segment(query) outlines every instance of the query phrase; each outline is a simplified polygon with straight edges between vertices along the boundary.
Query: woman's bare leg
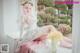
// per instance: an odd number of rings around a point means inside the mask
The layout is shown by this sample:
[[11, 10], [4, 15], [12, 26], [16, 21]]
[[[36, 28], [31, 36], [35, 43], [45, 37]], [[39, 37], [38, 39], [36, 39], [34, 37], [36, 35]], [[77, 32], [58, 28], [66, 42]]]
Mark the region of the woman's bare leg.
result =
[[65, 38], [61, 41], [60, 46], [63, 47], [68, 48], [72, 48], [72, 40], [66, 37], [63, 37]]

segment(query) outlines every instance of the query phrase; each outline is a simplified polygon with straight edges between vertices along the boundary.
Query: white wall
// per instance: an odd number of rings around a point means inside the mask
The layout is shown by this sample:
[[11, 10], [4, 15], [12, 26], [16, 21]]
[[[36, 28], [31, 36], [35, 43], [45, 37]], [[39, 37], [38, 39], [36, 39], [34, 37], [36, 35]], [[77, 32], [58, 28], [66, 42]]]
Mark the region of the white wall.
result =
[[15, 34], [16, 36], [18, 31], [19, 33], [19, 28], [17, 24], [19, 23], [17, 21], [19, 17], [19, 11], [18, 6], [19, 8], [18, 4], [18, 0], [3, 0], [3, 12], [4, 24], [4, 31], [5, 35], [12, 35], [16, 37]]
[[[5, 37], [2, 37], [0, 36], [0, 38], [2, 42], [1, 43], [3, 42], [4, 45], [6, 43], [6, 44], [9, 44], [9, 47], [11, 47], [9, 48], [9, 53], [14, 53], [14, 47], [15, 47], [15, 45], [17, 42], [16, 43], [14, 39], [12, 39], [12, 38], [6, 35], [11, 35], [11, 36], [17, 35], [17, 33], [16, 33], [18, 31], [19, 28], [18, 28], [17, 21], [16, 21], [20, 17], [18, 16], [19, 14], [18, 14], [19, 12], [18, 11], [19, 9], [18, 9], [18, 0], [2, 0], [3, 2], [1, 2], [1, 0], [0, 0], [0, 5], [2, 3], [3, 5], [0, 6], [0, 10], [4, 12], [1, 14], [0, 15], [4, 17], [0, 17], [0, 31], [1, 33], [4, 34], [3, 36]], [[3, 25], [4, 25], [4, 29], [2, 29], [3, 26], [2, 26], [1, 22], [2, 23], [2, 19], [3, 19]], [[2, 33], [2, 30], [4, 30], [4, 33]], [[3, 40], [4, 40], [4, 43]], [[4, 14], [2, 15], [2, 14]], [[13, 33], [15, 33], [13, 34]], [[3, 9], [2, 9], [3, 8]], [[2, 30], [1, 29], [2, 29]], [[2, 38], [2, 39], [1, 38]]]
[[3, 39], [4, 41], [3, 36], [3, 13], [2, 9], [3, 11], [2, 6], [2, 0], [0, 0], [0, 43], [3, 43], [4, 42]]
[[73, 53], [80, 53], [80, 4], [74, 4], [73, 11]]

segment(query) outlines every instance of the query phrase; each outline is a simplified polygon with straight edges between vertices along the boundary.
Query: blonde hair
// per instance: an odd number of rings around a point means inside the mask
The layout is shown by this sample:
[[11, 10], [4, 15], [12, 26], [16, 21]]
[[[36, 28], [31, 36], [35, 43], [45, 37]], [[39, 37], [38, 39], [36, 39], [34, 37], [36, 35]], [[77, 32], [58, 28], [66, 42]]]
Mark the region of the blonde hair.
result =
[[20, 1], [21, 5], [25, 6], [23, 5], [27, 4], [31, 4], [33, 7], [33, 3], [32, 5], [31, 0], [22, 0]]

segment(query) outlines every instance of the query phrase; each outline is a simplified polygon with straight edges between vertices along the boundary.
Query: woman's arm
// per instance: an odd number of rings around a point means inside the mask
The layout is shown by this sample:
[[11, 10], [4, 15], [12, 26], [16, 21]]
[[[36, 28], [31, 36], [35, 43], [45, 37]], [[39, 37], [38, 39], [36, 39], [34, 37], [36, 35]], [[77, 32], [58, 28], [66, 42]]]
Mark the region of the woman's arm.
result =
[[51, 31], [53, 31], [53, 32], [57, 30], [53, 25], [48, 25], [41, 27], [41, 28], [47, 32], [47, 33]]

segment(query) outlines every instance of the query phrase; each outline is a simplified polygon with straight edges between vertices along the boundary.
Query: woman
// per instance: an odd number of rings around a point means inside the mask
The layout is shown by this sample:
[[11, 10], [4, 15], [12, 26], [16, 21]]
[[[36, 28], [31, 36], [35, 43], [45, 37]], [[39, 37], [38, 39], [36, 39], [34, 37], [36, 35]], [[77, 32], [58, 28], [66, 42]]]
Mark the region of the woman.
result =
[[[42, 37], [46, 37], [47, 36], [43, 36], [41, 35], [47, 35], [50, 31], [54, 31], [52, 32], [56, 31], [56, 28], [54, 26], [50, 25], [45, 26], [41, 27], [38, 27], [37, 24], [37, 16], [34, 16], [36, 13], [32, 11], [36, 11], [34, 9], [34, 5], [30, 2], [25, 0], [25, 2], [22, 2], [21, 5], [21, 9], [22, 19], [22, 23], [21, 21], [22, 25], [22, 35], [23, 39], [22, 39], [24, 43], [24, 41], [29, 42], [27, 41], [32, 41], [37, 38], [41, 36], [42, 36], [41, 38], [39, 39], [43, 40], [46, 38], [42, 38]], [[61, 46], [64, 47], [71, 48], [72, 46], [72, 44], [71, 39], [70, 39], [66, 37], [64, 37], [64, 38], [61, 42]]]

